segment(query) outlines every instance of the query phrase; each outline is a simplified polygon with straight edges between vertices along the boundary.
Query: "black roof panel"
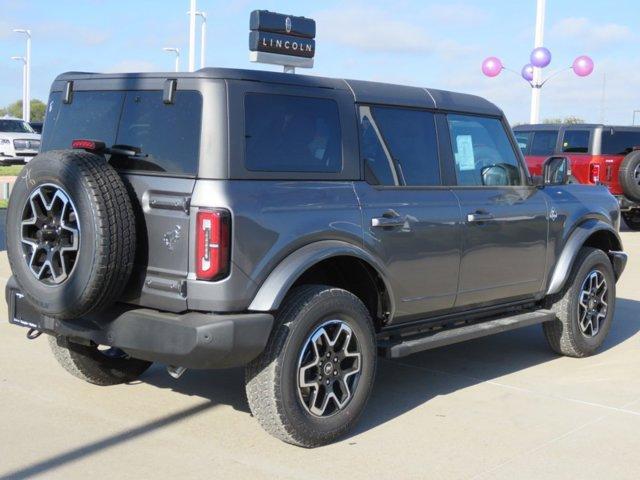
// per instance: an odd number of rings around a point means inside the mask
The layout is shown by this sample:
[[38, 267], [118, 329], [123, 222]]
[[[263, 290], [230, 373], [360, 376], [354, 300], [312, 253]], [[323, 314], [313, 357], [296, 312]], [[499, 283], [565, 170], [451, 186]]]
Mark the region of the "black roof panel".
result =
[[483, 98], [471, 95], [432, 89], [357, 80], [347, 80], [308, 75], [293, 74], [269, 71], [222, 68], [206, 68], [193, 72], [112, 73], [67, 72], [57, 76], [56, 82], [75, 80], [120, 79], [127, 85], [138, 79], [166, 78], [221, 79], [253, 81], [345, 90], [351, 90], [356, 102], [362, 102], [425, 108], [433, 108], [483, 114], [501, 115], [502, 111], [496, 106]]

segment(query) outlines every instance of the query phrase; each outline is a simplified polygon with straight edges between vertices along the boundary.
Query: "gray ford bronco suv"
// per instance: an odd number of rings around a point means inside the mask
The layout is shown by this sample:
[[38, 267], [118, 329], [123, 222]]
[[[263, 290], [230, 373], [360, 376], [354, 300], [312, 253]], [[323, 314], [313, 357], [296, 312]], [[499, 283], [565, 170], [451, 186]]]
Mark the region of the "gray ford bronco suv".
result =
[[288, 443], [309, 447], [325, 444], [347, 432], [361, 415], [372, 388], [378, 354], [390, 358], [539, 323], [552, 350], [579, 358], [593, 354], [605, 339], [613, 321], [616, 283], [627, 261], [617, 232], [620, 218], [617, 200], [603, 186], [567, 185], [567, 158], [551, 157], [545, 164], [543, 178], [532, 178], [501, 110], [482, 98], [439, 90], [272, 72], [206, 68], [193, 73], [108, 74], [66, 73], [55, 79], [48, 102], [41, 151], [22, 171], [11, 194], [7, 222], [8, 253], [13, 275], [5, 288], [11, 322], [29, 328], [30, 338], [46, 332], [57, 361], [72, 374], [93, 384], [108, 385], [135, 380], [154, 362], [164, 363], [175, 377], [187, 369], [246, 366], [246, 390], [251, 411], [267, 432]]

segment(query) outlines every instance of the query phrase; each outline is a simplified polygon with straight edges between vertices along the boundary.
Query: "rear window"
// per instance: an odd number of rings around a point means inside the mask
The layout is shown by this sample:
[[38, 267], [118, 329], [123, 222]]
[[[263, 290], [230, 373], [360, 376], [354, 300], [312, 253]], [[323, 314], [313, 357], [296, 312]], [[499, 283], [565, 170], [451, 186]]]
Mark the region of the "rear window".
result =
[[632, 151], [634, 147], [640, 147], [640, 131], [624, 131], [606, 130], [602, 132], [601, 149], [602, 154], [614, 155], [618, 154], [625, 155]]
[[562, 151], [566, 153], [588, 153], [589, 149], [590, 130], [566, 130], [564, 134], [562, 147]]
[[162, 172], [176, 174], [195, 175], [197, 171], [201, 121], [202, 101], [200, 94], [194, 91], [177, 91], [174, 104], [163, 104], [161, 91], [76, 91], [70, 104], [62, 104], [60, 92], [52, 93], [47, 106], [46, 128], [41, 150], [63, 149], [70, 148], [72, 140], [84, 138], [103, 141], [107, 146], [117, 145], [131, 147], [139, 153], [132, 157], [112, 156], [109, 162], [115, 167], [122, 170]]
[[249, 171], [334, 173], [342, 170], [341, 130], [337, 103], [329, 99], [273, 94], [248, 94], [245, 98], [245, 166]]

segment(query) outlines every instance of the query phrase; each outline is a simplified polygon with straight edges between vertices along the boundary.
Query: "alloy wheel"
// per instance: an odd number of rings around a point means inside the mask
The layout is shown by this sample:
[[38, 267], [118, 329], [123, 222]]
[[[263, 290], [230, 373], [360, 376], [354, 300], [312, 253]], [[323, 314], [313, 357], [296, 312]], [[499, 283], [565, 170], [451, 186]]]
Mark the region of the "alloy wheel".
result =
[[607, 315], [608, 307], [608, 286], [604, 274], [600, 271], [596, 269], [591, 271], [587, 276], [582, 285], [579, 296], [578, 313], [579, 325], [583, 334], [588, 337], [593, 337], [597, 335]]
[[352, 398], [358, 383], [362, 368], [362, 359], [357, 338], [347, 323], [341, 320], [330, 320], [319, 326], [307, 339], [303, 345], [298, 364], [298, 394], [304, 408], [313, 415], [319, 417], [326, 417], [343, 410]]
[[49, 286], [61, 284], [71, 275], [79, 254], [80, 226], [76, 208], [69, 196], [61, 187], [53, 184], [45, 184], [40, 186], [31, 193], [24, 207], [21, 224], [21, 241], [24, 258], [32, 274], [41, 282]]

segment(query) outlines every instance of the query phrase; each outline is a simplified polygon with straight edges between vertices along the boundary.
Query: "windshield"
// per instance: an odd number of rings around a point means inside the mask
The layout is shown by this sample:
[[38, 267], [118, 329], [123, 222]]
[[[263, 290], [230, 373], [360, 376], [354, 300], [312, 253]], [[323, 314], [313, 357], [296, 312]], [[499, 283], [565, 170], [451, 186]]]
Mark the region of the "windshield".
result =
[[0, 119], [0, 132], [23, 133], [36, 133], [29, 124], [21, 120], [12, 120]]

